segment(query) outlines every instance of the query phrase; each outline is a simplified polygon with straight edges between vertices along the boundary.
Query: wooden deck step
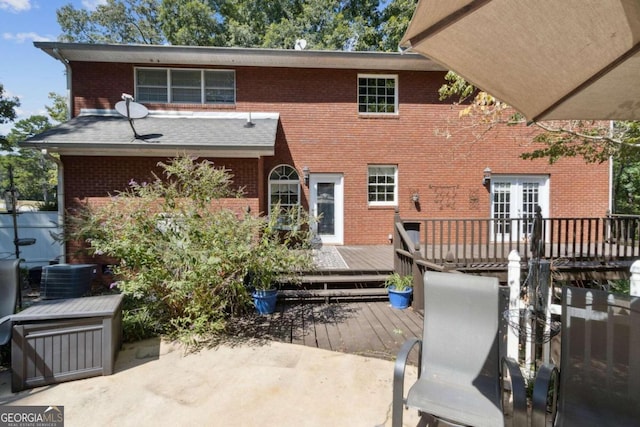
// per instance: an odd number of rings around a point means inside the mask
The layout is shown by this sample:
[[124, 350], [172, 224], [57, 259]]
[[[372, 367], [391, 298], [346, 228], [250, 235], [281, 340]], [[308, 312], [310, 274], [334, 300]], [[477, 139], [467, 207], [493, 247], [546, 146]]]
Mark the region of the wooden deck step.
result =
[[288, 300], [322, 300], [326, 302], [333, 300], [378, 300], [387, 298], [387, 293], [384, 284], [390, 273], [389, 271], [373, 271], [333, 270], [321, 272], [311, 272], [300, 277], [298, 282], [281, 282], [280, 298]]
[[361, 301], [368, 300], [378, 300], [387, 299], [387, 290], [383, 287], [375, 288], [363, 288], [341, 289], [292, 289], [280, 290], [278, 298], [284, 300], [320, 300], [326, 302], [329, 300], [357, 300]]
[[304, 275], [301, 280], [301, 283], [306, 284], [315, 284], [357, 283], [384, 282], [388, 276], [388, 274], [339, 274]]

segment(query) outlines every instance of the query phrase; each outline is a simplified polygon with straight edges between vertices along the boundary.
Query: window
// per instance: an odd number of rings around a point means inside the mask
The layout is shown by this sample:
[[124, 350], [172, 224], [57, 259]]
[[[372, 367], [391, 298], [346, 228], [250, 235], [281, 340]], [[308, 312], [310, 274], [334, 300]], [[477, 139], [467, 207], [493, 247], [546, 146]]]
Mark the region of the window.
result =
[[[498, 177], [494, 175], [492, 179], [492, 217], [494, 221], [494, 231], [496, 239], [503, 239], [510, 235], [512, 239], [518, 239], [531, 233], [533, 224], [531, 221], [514, 222], [510, 220], [520, 218], [525, 219], [532, 219], [535, 214], [535, 208], [538, 204], [541, 208], [543, 216], [548, 216], [548, 177]], [[519, 223], [521, 229], [512, 229], [516, 227]]]
[[358, 112], [361, 114], [373, 113], [374, 114], [396, 114], [398, 110], [397, 89], [398, 77], [393, 75], [358, 75]]
[[370, 205], [388, 206], [397, 205], [397, 166], [387, 165], [368, 166], [368, 201]]
[[300, 180], [297, 171], [292, 167], [288, 165], [280, 165], [273, 169], [269, 176], [269, 213], [279, 204], [280, 206], [280, 213], [279, 224], [281, 228], [286, 229], [291, 227], [293, 221], [296, 217], [300, 202]]
[[136, 73], [136, 101], [141, 102], [213, 104], [235, 104], [235, 72], [231, 70], [168, 69], [149, 68], [137, 68]]

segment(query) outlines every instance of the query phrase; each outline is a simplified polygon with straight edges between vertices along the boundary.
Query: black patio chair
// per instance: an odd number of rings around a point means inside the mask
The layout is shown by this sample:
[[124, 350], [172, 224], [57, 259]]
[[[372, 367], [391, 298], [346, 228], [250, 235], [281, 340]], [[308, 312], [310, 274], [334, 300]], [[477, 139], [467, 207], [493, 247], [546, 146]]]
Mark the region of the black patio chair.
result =
[[602, 290], [568, 287], [563, 287], [560, 369], [551, 364], [544, 365], [539, 369], [535, 380], [532, 401], [532, 427], [561, 426], [640, 426], [640, 298], [613, 294]]
[[[424, 416], [428, 415], [443, 423], [473, 426], [503, 426], [510, 423], [517, 426], [526, 425], [527, 421], [525, 384], [517, 362], [505, 357], [507, 325], [504, 314], [508, 307], [508, 288], [500, 286], [496, 278], [483, 277], [452, 273], [426, 272], [424, 279], [424, 326], [422, 339], [412, 338], [403, 344], [395, 363], [393, 390], [392, 426], [399, 427], [403, 424], [403, 405], [417, 409]], [[405, 370], [409, 354], [415, 345], [419, 346], [418, 378], [404, 398], [404, 384]]]
[[17, 302], [19, 287], [19, 265], [20, 261], [15, 258], [10, 260], [0, 260], [0, 345], [4, 345], [8, 343], [11, 337], [11, 316], [15, 313]]

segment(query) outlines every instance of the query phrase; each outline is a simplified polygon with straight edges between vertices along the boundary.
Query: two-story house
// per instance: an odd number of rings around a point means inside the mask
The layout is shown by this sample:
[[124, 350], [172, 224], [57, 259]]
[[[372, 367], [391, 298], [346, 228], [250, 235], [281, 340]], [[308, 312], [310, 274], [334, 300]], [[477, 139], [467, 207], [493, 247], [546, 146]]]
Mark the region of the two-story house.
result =
[[[60, 61], [66, 67], [72, 119], [62, 125], [27, 140], [20, 146], [60, 153], [62, 201], [65, 209], [84, 201], [98, 202], [131, 181], [147, 181], [158, 162], [184, 153], [204, 157], [231, 170], [237, 184], [245, 188], [246, 198], [239, 202], [257, 212], [267, 212], [276, 201], [286, 206], [301, 205], [313, 214], [323, 214], [316, 231], [324, 244], [347, 245], [388, 244], [396, 207], [403, 216], [433, 218], [504, 218], [531, 215], [536, 204], [541, 206], [543, 216], [605, 216], [610, 204], [609, 164], [586, 164], [579, 158], [568, 158], [551, 165], [545, 160], [521, 160], [520, 154], [533, 148], [534, 127], [471, 128], [458, 118], [460, 107], [439, 99], [438, 89], [444, 82], [445, 69], [430, 60], [416, 54], [135, 45], [108, 45], [36, 42], [35, 46]], [[113, 109], [124, 93], [131, 94], [150, 114], [130, 122]]]

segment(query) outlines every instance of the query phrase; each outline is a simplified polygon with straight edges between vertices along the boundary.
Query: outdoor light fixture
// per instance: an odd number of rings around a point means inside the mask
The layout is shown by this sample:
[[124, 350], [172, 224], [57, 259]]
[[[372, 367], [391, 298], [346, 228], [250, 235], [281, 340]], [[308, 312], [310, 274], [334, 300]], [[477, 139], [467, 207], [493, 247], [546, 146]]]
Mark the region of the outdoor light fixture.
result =
[[415, 203], [419, 203], [420, 199], [419, 193], [416, 191], [414, 191], [411, 197], [412, 202]]
[[302, 168], [303, 176], [304, 183], [307, 187], [309, 184], [309, 176], [310, 170], [308, 166], [305, 166]]
[[482, 185], [486, 187], [490, 184], [492, 176], [492, 170], [488, 167], [486, 167], [483, 172], [483, 176]]

